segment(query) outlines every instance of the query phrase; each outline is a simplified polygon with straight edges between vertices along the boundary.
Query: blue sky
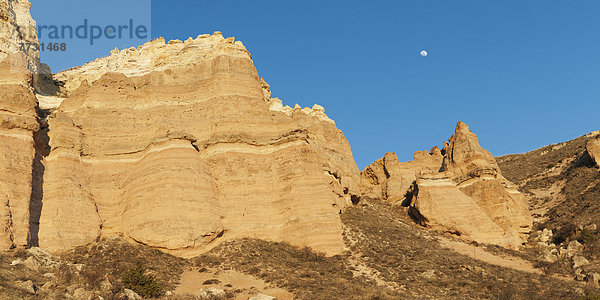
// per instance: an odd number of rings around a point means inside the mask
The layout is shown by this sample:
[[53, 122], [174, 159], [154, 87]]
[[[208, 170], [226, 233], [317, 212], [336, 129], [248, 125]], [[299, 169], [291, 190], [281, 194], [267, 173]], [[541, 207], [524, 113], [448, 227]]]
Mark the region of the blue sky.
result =
[[[495, 155], [523, 152], [570, 139], [600, 129], [600, 0], [562, 1], [460, 1], [434, 0], [397, 1], [206, 1], [192, 0], [162, 1], [154, 0], [151, 6], [151, 31], [153, 37], [163, 36], [167, 39], [181, 39], [218, 30], [243, 42], [251, 53], [259, 74], [270, 83], [274, 95], [290, 105], [310, 106], [321, 103], [350, 141], [355, 159], [360, 169], [389, 152], [396, 152], [401, 160], [411, 160], [414, 151], [427, 149], [440, 144], [451, 135], [458, 119], [466, 122], [479, 137], [481, 144]], [[56, 71], [105, 55], [118, 43], [120, 48], [138, 44], [137, 40], [103, 41], [85, 51], [60, 55], [42, 54]], [[121, 4], [107, 14], [103, 8], [67, 12], [74, 21], [90, 15], [105, 23], [108, 15], [118, 22], [130, 15], [142, 23], [147, 21], [150, 6], [146, 4]], [[56, 3], [48, 0], [33, 0], [35, 19], [56, 19], [62, 8], [51, 14], [49, 9], [35, 9], [43, 3]], [[420, 50], [428, 50], [429, 57], [419, 56]], [[88, 3], [100, 3], [96, 1], [78, 1]]]

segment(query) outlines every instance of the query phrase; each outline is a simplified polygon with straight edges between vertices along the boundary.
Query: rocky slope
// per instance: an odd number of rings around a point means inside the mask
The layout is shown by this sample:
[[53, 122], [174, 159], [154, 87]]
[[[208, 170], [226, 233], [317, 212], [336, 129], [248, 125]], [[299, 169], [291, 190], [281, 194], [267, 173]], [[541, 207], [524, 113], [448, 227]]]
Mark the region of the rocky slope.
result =
[[527, 153], [510, 155], [499, 157], [497, 159], [504, 174], [513, 182], [518, 185], [519, 189], [526, 195], [535, 218], [538, 223], [548, 222], [554, 224], [563, 224], [571, 222], [583, 225], [600, 222], [599, 207], [596, 203], [600, 194], [598, 190], [600, 186], [600, 174], [597, 161], [600, 132], [594, 132], [567, 142], [547, 146]]
[[185, 42], [156, 40], [134, 49], [116, 50], [109, 56], [56, 75], [56, 79], [64, 82], [66, 98], [49, 118], [50, 154], [45, 159], [44, 192], [39, 231], [39, 245], [53, 251], [65, 250], [90, 243], [105, 235], [122, 235], [133, 241], [181, 255], [193, 255], [222, 240], [241, 237], [253, 237], [311, 247], [329, 254], [341, 253], [342, 245], [340, 213], [358, 193], [359, 174], [347, 140], [318, 105], [312, 109], [286, 108], [276, 99], [271, 99], [268, 85], [259, 77], [248, 52], [242, 44], [218, 33], [203, 35]]
[[595, 278], [600, 278], [600, 232], [597, 227], [600, 222], [600, 207], [597, 202], [600, 197], [600, 173], [597, 161], [597, 148], [600, 132], [594, 132], [573, 140], [548, 146], [526, 153], [503, 156], [497, 158], [499, 165], [505, 175], [519, 186], [519, 190], [526, 195], [535, 221], [535, 229], [530, 236], [525, 252], [540, 261], [538, 265], [548, 272], [562, 274], [581, 281], [595, 282]]
[[492, 155], [481, 147], [476, 136], [471, 132], [466, 124], [459, 122], [454, 135], [445, 144], [441, 151], [435, 146], [430, 152], [415, 152], [415, 160], [411, 162], [399, 162], [395, 154], [388, 153], [381, 159], [361, 171], [361, 189], [366, 197], [382, 198], [392, 203], [396, 202], [408, 207], [408, 213], [420, 224], [430, 226], [480, 242], [500, 245], [517, 249], [526, 239], [526, 234], [530, 231], [532, 222], [524, 196], [507, 180], [503, 177], [497, 164]]
[[[114, 238], [104, 239], [85, 247], [80, 247], [60, 255], [53, 255], [37, 248], [0, 253], [0, 295], [5, 298], [26, 299], [101, 299], [136, 299], [132, 292], [142, 295], [164, 295], [161, 299], [256, 299], [260, 294], [275, 296], [279, 299], [527, 299], [574, 299], [598, 296], [597, 291], [578, 282], [513, 269], [475, 259], [447, 247], [442, 241], [447, 238], [442, 234], [419, 227], [409, 217], [402, 217], [403, 208], [376, 201], [367, 200], [344, 211], [341, 216], [344, 227], [346, 251], [339, 255], [327, 257], [308, 248], [301, 249], [285, 243], [270, 242], [258, 239], [231, 239], [202, 255], [189, 260], [171, 256], [146, 246], [131, 244]], [[141, 281], [127, 280], [132, 272], [141, 268], [145, 271]], [[496, 257], [511, 258], [511, 254], [503, 253]], [[259, 299], [273, 299], [262, 295]]]

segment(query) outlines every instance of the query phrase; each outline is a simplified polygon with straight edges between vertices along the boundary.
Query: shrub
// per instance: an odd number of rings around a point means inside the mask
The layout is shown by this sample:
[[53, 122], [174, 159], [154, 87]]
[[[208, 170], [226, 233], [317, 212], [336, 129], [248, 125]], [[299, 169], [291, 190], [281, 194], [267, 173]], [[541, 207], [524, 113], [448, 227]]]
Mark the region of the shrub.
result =
[[577, 298], [580, 300], [600, 300], [600, 294], [599, 294], [597, 289], [593, 289], [588, 287], [584, 290], [584, 295], [585, 296]]
[[132, 290], [144, 298], [154, 298], [159, 297], [163, 295], [162, 289], [156, 279], [153, 275], [145, 274], [145, 270], [141, 263], [137, 263], [134, 267], [130, 269], [123, 275], [122, 279], [122, 283], [125, 288]]
[[587, 245], [593, 244], [597, 239], [597, 234], [587, 229], [583, 229], [580, 233], [577, 239], [580, 243]]
[[570, 239], [575, 233], [576, 229], [576, 225], [575, 225], [571, 223], [568, 223], [562, 226], [561, 226], [559, 230], [558, 230], [554, 233], [553, 242], [555, 245], [559, 245], [564, 242]]

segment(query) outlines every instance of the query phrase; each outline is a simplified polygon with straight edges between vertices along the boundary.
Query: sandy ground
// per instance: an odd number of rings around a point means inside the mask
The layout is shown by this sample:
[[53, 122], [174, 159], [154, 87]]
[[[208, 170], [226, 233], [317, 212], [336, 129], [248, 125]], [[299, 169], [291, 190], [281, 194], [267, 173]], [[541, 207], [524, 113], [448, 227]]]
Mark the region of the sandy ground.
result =
[[[508, 255], [497, 255], [487, 251], [482, 248], [461, 242], [440, 237], [440, 243], [445, 247], [472, 258], [491, 264], [506, 268], [510, 268], [516, 270], [531, 273], [543, 275], [543, 271], [534, 267], [532, 263], [521, 258]], [[572, 281], [575, 279], [555, 274], [551, 277], [567, 281]]]
[[484, 262], [502, 267], [509, 268], [525, 272], [539, 274], [544, 274], [541, 270], [535, 268], [531, 262], [518, 257], [504, 255], [502, 256], [491, 253], [479, 247], [468, 244], [465, 243], [444, 238], [440, 238], [441, 244], [445, 247], [453, 250], [459, 253]]
[[[183, 273], [178, 287], [175, 289], [174, 294], [186, 294], [197, 295], [201, 290], [213, 287], [222, 290], [228, 289], [227, 285], [231, 285], [233, 288], [242, 290], [243, 292], [236, 295], [235, 299], [246, 300], [257, 295], [262, 294], [275, 297], [279, 300], [293, 300], [293, 294], [281, 288], [272, 287], [261, 279], [232, 270], [220, 271], [208, 269], [208, 270], [201, 272], [198, 270], [190, 270]], [[203, 284], [206, 280], [216, 279], [221, 282], [217, 284]]]

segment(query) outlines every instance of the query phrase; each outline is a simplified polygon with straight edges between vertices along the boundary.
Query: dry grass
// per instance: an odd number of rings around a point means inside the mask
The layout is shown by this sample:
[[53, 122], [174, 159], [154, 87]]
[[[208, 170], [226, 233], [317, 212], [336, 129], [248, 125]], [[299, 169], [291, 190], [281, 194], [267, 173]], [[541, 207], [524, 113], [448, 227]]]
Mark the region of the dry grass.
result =
[[[527, 194], [532, 190], [542, 188], [548, 188], [557, 182], [561, 182], [565, 185], [559, 193], [566, 200], [550, 208], [547, 216], [549, 220], [545, 226], [555, 230], [572, 223], [579, 225], [586, 225], [592, 223], [600, 223], [600, 172], [587, 154], [585, 148], [590, 138], [585, 136], [562, 144], [549, 146], [523, 154], [509, 155], [496, 158], [504, 176], [511, 181], [519, 185], [522, 192]], [[549, 168], [560, 166], [559, 174], [549, 175]], [[548, 198], [533, 200], [544, 200], [548, 202]]]
[[[225, 269], [233, 268], [244, 273], [258, 277], [271, 284], [286, 289], [295, 294], [298, 299], [385, 299], [389, 298], [385, 290], [379, 290], [373, 282], [365, 278], [355, 278], [345, 256], [326, 257], [307, 248], [299, 249], [285, 243], [268, 242], [256, 239], [242, 239], [228, 242], [214, 249], [208, 254], [195, 258], [194, 261], [198, 267], [207, 267]], [[398, 294], [387, 291], [394, 296], [398, 296]]]
[[403, 209], [375, 201], [370, 201], [349, 209], [341, 216], [345, 227], [345, 237], [349, 250], [344, 255], [329, 257], [304, 249], [298, 249], [287, 244], [248, 239], [230, 241], [214, 249], [209, 253], [193, 260], [198, 267], [232, 268], [247, 274], [258, 276], [268, 282], [293, 292], [298, 299], [413, 299], [417, 298], [452, 299], [572, 299], [578, 284], [486, 264], [441, 247], [436, 238], [437, 233], [423, 229], [411, 223]]
[[504, 176], [513, 183], [519, 184], [535, 175], [544, 173], [550, 168], [558, 165], [568, 159], [582, 154], [585, 150], [589, 137], [584, 136], [571, 141], [556, 145], [551, 145], [523, 154], [516, 154], [497, 157], [496, 159]]
[[[600, 172], [585, 150], [586, 145], [590, 138], [585, 136], [562, 144], [545, 147], [525, 154], [510, 155], [496, 158], [504, 175], [510, 180], [519, 185], [522, 192], [531, 195], [529, 191], [549, 189], [558, 182], [562, 188], [552, 197], [535, 198], [530, 196], [530, 204], [531, 208], [546, 207], [545, 223], [537, 224], [536, 230], [547, 228], [553, 230], [554, 236], [552, 242], [558, 245], [574, 240], [579, 240], [585, 247], [583, 253], [592, 263], [587, 270], [600, 270], [600, 244], [597, 233], [580, 229], [588, 224], [600, 224]], [[560, 260], [554, 263], [540, 262], [536, 263], [548, 273], [567, 274], [573, 276], [573, 271], [570, 262]], [[533, 247], [528, 251], [536, 255], [542, 254]], [[562, 201], [551, 201], [556, 199], [565, 199]]]
[[105, 279], [109, 280], [114, 287], [113, 293], [116, 293], [122, 289], [121, 282], [121, 278], [133, 269], [140, 266], [144, 268], [148, 275], [155, 277], [161, 289], [165, 291], [174, 289], [184, 269], [189, 266], [189, 262], [184, 259], [175, 257], [145, 246], [131, 244], [119, 239], [108, 239], [87, 247], [79, 247], [63, 255], [61, 259], [77, 264], [84, 264], [84, 268], [80, 275], [73, 278], [68, 284], [81, 283], [87, 288], [91, 290], [100, 290], [100, 283]]
[[[460, 299], [480, 299], [492, 297], [498, 299], [528, 299], [559, 298], [570, 298], [578, 285], [542, 276], [494, 266], [470, 258], [448, 249], [441, 248], [435, 239], [436, 234], [402, 222], [397, 216], [405, 214], [404, 209], [377, 202], [371, 202], [366, 205], [348, 210], [342, 217], [349, 231], [361, 236], [360, 242], [354, 244], [351, 251], [363, 253], [366, 263], [387, 281], [402, 285], [415, 297], [453, 298]], [[434, 277], [423, 276], [430, 270], [434, 271]]]
[[30, 280], [38, 287], [42, 285], [49, 280], [43, 277], [40, 273], [31, 270], [23, 265], [11, 266], [11, 262], [19, 258], [24, 259], [26, 258], [25, 252], [20, 250], [15, 249], [7, 252], [0, 253], [0, 299], [39, 299], [36, 295], [30, 293], [18, 287], [18, 281], [25, 281]]

